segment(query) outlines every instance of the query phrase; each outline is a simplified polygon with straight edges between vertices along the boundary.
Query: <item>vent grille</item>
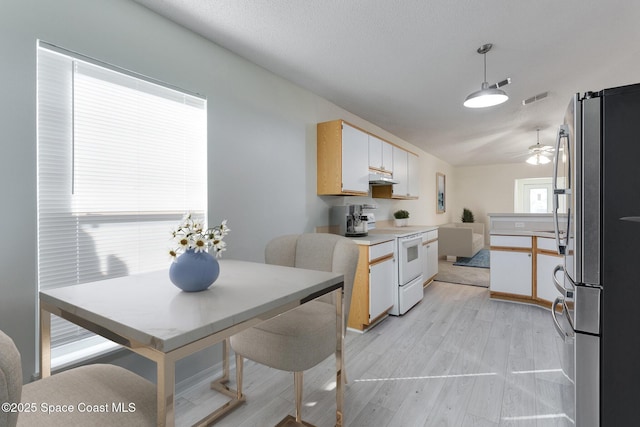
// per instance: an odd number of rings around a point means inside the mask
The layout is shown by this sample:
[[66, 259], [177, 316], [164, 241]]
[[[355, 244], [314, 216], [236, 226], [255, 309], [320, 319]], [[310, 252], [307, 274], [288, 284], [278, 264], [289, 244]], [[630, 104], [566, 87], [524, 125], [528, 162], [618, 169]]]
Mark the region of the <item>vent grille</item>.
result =
[[536, 102], [545, 98], [548, 96], [548, 92], [544, 92], [531, 97], [526, 99], [522, 101], [523, 106], [524, 105], [528, 105], [534, 102]]

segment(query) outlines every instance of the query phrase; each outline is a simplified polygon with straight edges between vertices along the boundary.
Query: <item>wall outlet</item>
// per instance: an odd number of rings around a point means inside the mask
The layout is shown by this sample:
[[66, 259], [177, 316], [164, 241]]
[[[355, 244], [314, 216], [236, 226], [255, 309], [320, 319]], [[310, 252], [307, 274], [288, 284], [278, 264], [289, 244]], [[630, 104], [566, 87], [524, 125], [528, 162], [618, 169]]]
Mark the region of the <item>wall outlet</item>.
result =
[[524, 222], [515, 222], [515, 227], [518, 228], [524, 228]]

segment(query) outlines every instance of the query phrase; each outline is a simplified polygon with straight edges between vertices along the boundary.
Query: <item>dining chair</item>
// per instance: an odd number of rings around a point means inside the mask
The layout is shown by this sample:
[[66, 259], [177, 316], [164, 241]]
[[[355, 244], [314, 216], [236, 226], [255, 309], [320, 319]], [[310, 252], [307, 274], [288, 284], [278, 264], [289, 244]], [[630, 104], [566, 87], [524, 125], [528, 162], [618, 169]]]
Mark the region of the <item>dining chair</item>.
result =
[[[236, 354], [236, 371], [239, 372], [237, 390], [242, 396], [242, 371], [243, 357], [276, 369], [294, 373], [295, 402], [295, 422], [302, 425], [301, 413], [303, 390], [303, 372], [320, 363], [337, 350], [335, 293], [331, 293], [232, 336], [230, 340], [231, 347]], [[359, 250], [355, 243], [345, 237], [324, 233], [311, 233], [305, 234], [280, 236], [270, 241], [265, 247], [265, 262], [270, 264], [339, 273], [344, 275], [344, 297], [343, 304], [344, 324], [347, 324], [354, 278], [358, 261]], [[279, 425], [286, 425], [289, 416]]]
[[123, 368], [113, 365], [95, 364], [78, 367], [23, 385], [21, 357], [12, 339], [0, 330], [0, 402], [4, 405], [0, 414], [0, 426], [58, 427], [81, 426], [142, 426], [146, 427], [156, 425], [156, 388], [154, 384], [139, 376]]

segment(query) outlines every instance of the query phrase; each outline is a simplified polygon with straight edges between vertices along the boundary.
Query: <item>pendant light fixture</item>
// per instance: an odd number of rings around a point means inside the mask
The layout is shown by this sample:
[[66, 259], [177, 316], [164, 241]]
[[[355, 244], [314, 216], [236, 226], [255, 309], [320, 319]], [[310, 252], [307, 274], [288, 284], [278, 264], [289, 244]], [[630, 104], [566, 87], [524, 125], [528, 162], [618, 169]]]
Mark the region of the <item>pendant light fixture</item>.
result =
[[483, 45], [477, 49], [478, 53], [483, 55], [484, 61], [484, 79], [481, 85], [481, 90], [472, 93], [466, 98], [463, 105], [469, 108], [481, 108], [488, 107], [500, 104], [508, 100], [508, 95], [496, 85], [488, 86], [486, 75], [486, 54], [493, 48], [491, 43]]
[[546, 145], [541, 145], [539, 139], [539, 129], [537, 129], [537, 143], [529, 147], [529, 151], [533, 154], [525, 161], [529, 164], [534, 165], [541, 165], [550, 163], [551, 160], [547, 157], [547, 153], [548, 153], [554, 148]]

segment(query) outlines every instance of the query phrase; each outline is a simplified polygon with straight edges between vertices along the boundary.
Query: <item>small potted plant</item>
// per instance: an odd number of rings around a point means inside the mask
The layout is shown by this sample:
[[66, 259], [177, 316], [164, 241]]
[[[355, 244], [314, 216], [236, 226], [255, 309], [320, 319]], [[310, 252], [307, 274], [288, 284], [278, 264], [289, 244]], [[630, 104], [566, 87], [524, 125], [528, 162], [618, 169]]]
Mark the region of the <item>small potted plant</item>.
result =
[[461, 219], [463, 223], [473, 223], [474, 221], [474, 216], [471, 210], [467, 208], [463, 208], [463, 211]]
[[405, 210], [399, 210], [394, 213], [394, 220], [395, 226], [399, 227], [403, 227], [408, 225], [409, 212]]

